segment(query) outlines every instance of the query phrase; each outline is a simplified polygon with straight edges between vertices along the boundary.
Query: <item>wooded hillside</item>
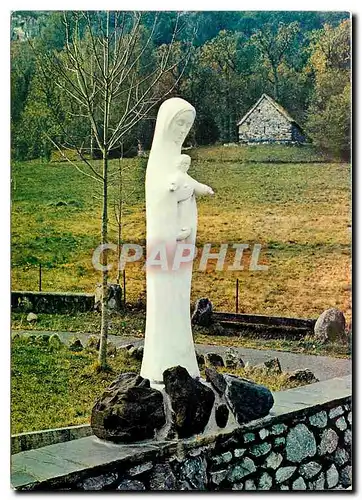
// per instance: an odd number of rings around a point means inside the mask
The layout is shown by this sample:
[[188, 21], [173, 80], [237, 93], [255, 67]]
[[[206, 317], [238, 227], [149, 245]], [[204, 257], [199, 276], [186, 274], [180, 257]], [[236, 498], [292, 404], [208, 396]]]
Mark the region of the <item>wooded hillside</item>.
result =
[[[197, 120], [187, 141], [193, 145], [233, 142], [237, 141], [237, 122], [263, 93], [270, 95], [284, 107], [301, 125], [315, 145], [337, 158], [348, 156], [350, 148], [350, 102], [351, 96], [350, 63], [351, 23], [347, 12], [271, 12], [226, 11], [222, 12], [143, 12], [132, 49], [137, 56], [127, 77], [130, 85], [136, 83], [141, 87], [157, 64], [167, 55], [172, 64], [153, 87], [153, 98], [164, 95], [167, 89], [173, 89], [166, 97], [181, 96], [193, 104], [197, 111]], [[55, 56], [64, 61], [68, 30], [76, 30], [81, 43], [77, 46], [86, 60], [88, 50], [94, 41], [85, 21], [86, 16], [94, 23], [93, 33], [97, 33], [97, 24], [105, 12], [83, 12], [17, 11], [12, 14], [11, 71], [12, 101], [11, 106], [12, 154], [14, 159], [49, 158], [54, 148], [50, 139], [65, 147], [72, 148], [66, 141], [63, 130], [70, 132], [77, 146], [97, 156], [97, 148], [92, 145], [93, 138], [86, 116], [83, 122], [81, 116], [83, 111], [67, 98], [57, 84], [59, 78], [50, 64], [44, 72], [44, 62]], [[128, 134], [124, 134], [111, 154], [130, 156], [135, 155], [138, 146], [149, 149], [158, 102]], [[113, 30], [126, 39], [132, 34], [132, 21], [130, 12], [121, 17], [111, 13], [114, 19]], [[120, 92], [115, 105], [121, 115], [126, 105], [126, 96]], [[88, 72], [96, 74], [96, 69], [90, 66]], [[100, 23], [99, 35], [103, 36]]]

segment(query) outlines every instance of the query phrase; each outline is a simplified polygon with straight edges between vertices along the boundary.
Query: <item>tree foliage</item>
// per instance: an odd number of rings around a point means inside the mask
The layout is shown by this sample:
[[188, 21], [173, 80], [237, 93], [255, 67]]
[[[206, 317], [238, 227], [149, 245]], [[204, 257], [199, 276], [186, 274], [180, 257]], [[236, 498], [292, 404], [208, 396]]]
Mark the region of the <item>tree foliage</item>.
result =
[[[215, 142], [232, 142], [237, 140], [237, 122], [263, 93], [271, 95], [292, 114], [316, 144], [338, 155], [344, 155], [349, 148], [350, 23], [348, 13], [286, 11], [262, 12], [164, 12], [158, 14], [156, 20], [154, 12], [143, 12], [134, 41], [134, 54], [142, 46], [144, 50], [136, 62], [124, 55], [131, 72], [124, 66], [114, 75], [123, 77], [112, 105], [112, 115], [118, 117], [119, 111], [127, 106], [127, 89], [132, 88], [131, 101], [150, 84], [152, 72], [167, 56], [171, 68], [155, 81], [147, 98], [148, 103], [172, 88], [167, 97], [178, 95], [189, 100], [197, 108], [197, 118], [188, 142], [195, 144], [207, 144]], [[32, 158], [40, 155], [47, 156], [53, 147], [45, 138], [46, 133], [70, 148], [80, 148], [92, 155], [101, 156], [101, 149], [96, 138], [103, 128], [91, 129], [79, 106], [73, 100], [59, 98], [56, 85], [48, 85], [48, 97], [40, 96], [40, 88], [44, 80], [26, 41], [14, 40], [11, 47], [12, 75], [12, 152], [16, 158]], [[77, 22], [69, 10], [70, 29], [77, 27], [78, 44], [88, 86], [91, 77], [95, 84], [101, 75], [97, 60], [89, 57], [95, 33], [102, 30], [107, 12], [77, 12]], [[62, 12], [43, 12], [33, 16], [39, 23], [39, 34], [31, 40], [43, 60], [52, 52], [63, 65], [67, 54], [67, 44]], [[150, 147], [157, 105], [147, 112], [139, 111], [141, 118], [132, 129], [121, 128], [112, 139], [111, 156], [135, 155], [139, 144], [146, 149]], [[49, 108], [49, 100], [57, 103], [59, 116], [63, 116], [60, 128], [54, 126]], [[124, 42], [132, 36], [132, 12], [127, 12], [124, 21]], [[97, 91], [90, 99], [96, 117], [101, 99]], [[28, 25], [33, 12], [16, 13], [16, 19], [24, 18]], [[47, 78], [58, 83], [64, 81], [64, 74], [60, 72]], [[65, 143], [65, 135], [75, 136], [80, 135], [75, 145]], [[109, 12], [109, 21], [113, 25], [118, 14]], [[115, 126], [110, 116], [110, 129]], [[36, 32], [33, 25], [31, 33]]]
[[306, 128], [309, 134], [317, 145], [337, 156], [348, 157], [350, 152], [351, 92], [350, 67], [350, 22], [346, 20], [336, 27], [326, 25], [320, 30], [313, 32], [311, 36], [310, 57], [309, 61], [310, 70], [314, 77], [314, 87], [307, 115]]

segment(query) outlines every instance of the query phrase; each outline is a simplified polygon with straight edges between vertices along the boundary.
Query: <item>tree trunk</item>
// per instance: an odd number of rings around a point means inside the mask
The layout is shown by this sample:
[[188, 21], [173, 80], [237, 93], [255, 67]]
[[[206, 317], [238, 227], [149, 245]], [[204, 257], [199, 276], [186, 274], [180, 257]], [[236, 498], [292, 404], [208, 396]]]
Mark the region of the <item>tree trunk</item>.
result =
[[94, 159], [94, 149], [93, 132], [92, 127], [90, 127], [90, 158], [93, 159]]
[[278, 76], [278, 72], [277, 67], [273, 66], [274, 87], [274, 98], [277, 102], [279, 99], [279, 87]]
[[118, 197], [119, 195], [118, 208], [118, 267], [117, 280], [117, 284], [120, 284], [121, 273], [120, 264], [121, 249], [122, 233], [122, 194], [123, 196], [122, 189], [123, 186], [122, 181], [122, 168], [120, 160], [119, 161], [119, 190]]
[[[99, 364], [101, 369], [104, 370], [107, 365], [107, 347], [108, 325], [108, 306], [107, 302], [108, 296], [108, 270], [106, 270], [108, 260], [106, 251], [102, 251], [102, 264], [104, 267], [102, 271], [102, 291], [101, 314], [101, 330], [99, 354]], [[102, 215], [101, 238], [102, 245], [107, 244], [107, 216], [108, 218], [107, 209], [107, 193], [108, 181], [107, 177], [108, 171], [108, 152], [103, 150], [103, 206]]]
[[[108, 163], [109, 149], [108, 145], [109, 105], [109, 82], [108, 78], [109, 72], [109, 21], [110, 23], [109, 11], [107, 11], [107, 17], [106, 32], [103, 49], [103, 72], [105, 85], [103, 114], [103, 146], [102, 150], [103, 162], [103, 195], [102, 199], [103, 203], [101, 237], [101, 241], [102, 245], [108, 244], [108, 234], [107, 236], [108, 218], [107, 208], [108, 198]], [[108, 260], [106, 250], [102, 252], [103, 258], [102, 285], [101, 320], [101, 333], [99, 353], [99, 361], [100, 369], [103, 370], [107, 367], [107, 347], [108, 325], [108, 273], [107, 266]]]

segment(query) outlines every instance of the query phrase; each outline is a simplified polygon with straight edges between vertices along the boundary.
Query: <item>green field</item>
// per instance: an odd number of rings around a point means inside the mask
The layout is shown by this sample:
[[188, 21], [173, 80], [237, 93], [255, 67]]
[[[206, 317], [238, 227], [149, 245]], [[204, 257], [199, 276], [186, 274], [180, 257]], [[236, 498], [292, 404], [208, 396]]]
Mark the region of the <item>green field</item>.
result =
[[[240, 312], [301, 317], [316, 317], [327, 307], [336, 307], [344, 311], [349, 322], [351, 314], [351, 230], [350, 165], [338, 163], [323, 163], [324, 157], [308, 147], [257, 146], [201, 148], [188, 153], [194, 158], [190, 172], [196, 179], [213, 186], [215, 197], [199, 198], [198, 247], [211, 242], [215, 252], [221, 243], [246, 243], [252, 247], [256, 242], [262, 245], [260, 263], [269, 266], [268, 271], [248, 271], [251, 252], [245, 251], [244, 271], [215, 271], [215, 261], [211, 261], [206, 272], [199, 271], [195, 262], [192, 289], [192, 301], [201, 296], [209, 296], [217, 310], [234, 311], [235, 282], [238, 277], [240, 285]], [[36, 290], [38, 286], [38, 263], [43, 265], [43, 291], [93, 291], [101, 276], [91, 265], [92, 253], [99, 243], [101, 206], [99, 196], [99, 185], [66, 163], [45, 163], [33, 161], [12, 164], [12, 290]], [[122, 159], [124, 182], [123, 241], [145, 245], [144, 179], [146, 159]], [[134, 302], [145, 295], [145, 277], [141, 262], [127, 266], [127, 301]], [[110, 201], [110, 241], [117, 244], [117, 227], [114, 216], [114, 203]], [[116, 200], [118, 160], [113, 160], [110, 165], [114, 175], [112, 195]], [[230, 249], [226, 260], [232, 265], [234, 255]], [[117, 275], [115, 271], [110, 273], [113, 281]], [[116, 263], [116, 256], [110, 260]]]

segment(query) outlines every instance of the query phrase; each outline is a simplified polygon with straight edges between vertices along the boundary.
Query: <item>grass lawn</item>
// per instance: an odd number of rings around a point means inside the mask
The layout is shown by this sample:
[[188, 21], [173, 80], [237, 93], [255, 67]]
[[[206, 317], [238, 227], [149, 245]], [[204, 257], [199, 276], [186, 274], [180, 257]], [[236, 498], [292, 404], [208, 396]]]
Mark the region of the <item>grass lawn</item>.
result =
[[[109, 363], [113, 372], [101, 373], [95, 373], [93, 366], [98, 356], [95, 352], [86, 349], [80, 352], [72, 352], [64, 345], [57, 347], [50, 346], [41, 339], [31, 342], [22, 337], [12, 340], [11, 373], [11, 434], [88, 423], [93, 405], [103, 391], [120, 372], [133, 371], [139, 373], [140, 367], [140, 362], [131, 357], [123, 350], [119, 350], [113, 358], [109, 356]], [[238, 370], [227, 369], [227, 373], [233, 373], [264, 384], [272, 390], [281, 390], [295, 387], [296, 383], [288, 381], [286, 374], [275, 375], [263, 373], [252, 369]]]
[[[239, 312], [313, 318], [329, 307], [342, 309], [349, 322], [351, 317], [351, 247], [351, 202], [349, 165], [337, 163], [312, 163], [324, 159], [311, 149], [280, 146], [253, 147], [201, 148], [190, 152], [194, 159], [190, 172], [195, 178], [212, 186], [215, 192], [215, 197], [198, 199], [198, 244], [199, 254], [195, 264], [192, 287], [192, 301], [204, 295], [209, 297], [218, 311], [234, 311], [235, 280], [240, 279]], [[12, 165], [12, 290], [36, 290], [38, 286], [38, 262], [43, 266], [43, 289], [50, 291], [76, 291], [93, 292], [101, 274], [92, 267], [91, 259], [93, 251], [99, 244], [100, 216], [99, 186], [66, 163], [44, 163], [32, 161]], [[123, 216], [123, 241], [145, 245], [144, 179], [146, 159], [122, 159], [125, 197]], [[205, 273], [197, 270], [201, 247], [206, 243], [212, 243], [215, 252], [222, 243], [230, 244], [226, 262], [233, 264], [234, 252], [230, 250], [233, 243], [262, 244], [259, 264], [268, 265], [268, 271], [248, 271], [251, 251], [245, 250], [244, 271], [215, 271], [215, 261], [211, 261]], [[126, 268], [127, 282], [127, 301], [134, 302], [145, 295], [145, 275], [141, 263], [133, 263]], [[110, 242], [117, 242], [117, 228], [113, 214], [114, 202], [110, 200]], [[119, 160], [113, 160], [110, 165], [116, 179]], [[116, 200], [117, 186], [114, 181], [111, 198]], [[115, 280], [117, 271], [111, 271], [111, 280]], [[111, 261], [116, 263], [116, 255], [111, 255]]]

